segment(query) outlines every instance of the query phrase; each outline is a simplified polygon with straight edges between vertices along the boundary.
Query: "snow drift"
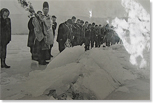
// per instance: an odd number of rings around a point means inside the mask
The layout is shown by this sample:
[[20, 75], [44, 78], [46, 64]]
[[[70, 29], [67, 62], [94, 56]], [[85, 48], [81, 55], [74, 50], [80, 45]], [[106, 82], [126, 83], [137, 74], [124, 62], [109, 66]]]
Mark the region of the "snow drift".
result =
[[138, 77], [129, 71], [123, 68], [118, 59], [112, 52], [112, 50], [104, 50], [101, 48], [95, 49], [85, 52], [83, 47], [74, 47], [72, 48], [68, 48], [65, 50], [54, 59], [50, 63], [45, 70], [41, 71], [37, 70], [30, 73], [28, 78], [24, 85], [24, 86], [23, 90], [32, 95], [33, 96], [39, 96], [43, 94], [47, 94], [47, 95], [52, 97], [52, 99], [103, 99], [107, 96], [113, 91], [118, 88], [118, 87], [123, 85], [125, 80], [129, 80], [137, 78]]

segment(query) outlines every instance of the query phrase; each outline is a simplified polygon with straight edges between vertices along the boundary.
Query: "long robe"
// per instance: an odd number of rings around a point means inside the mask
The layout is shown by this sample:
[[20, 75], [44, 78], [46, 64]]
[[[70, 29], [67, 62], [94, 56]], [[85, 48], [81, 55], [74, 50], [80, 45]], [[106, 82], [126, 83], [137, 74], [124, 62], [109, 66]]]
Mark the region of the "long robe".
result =
[[34, 27], [32, 23], [34, 17], [31, 17], [28, 23], [28, 27], [29, 31], [28, 40], [27, 46], [29, 47], [33, 47], [34, 45], [35, 36], [34, 31]]
[[44, 21], [43, 30], [44, 28], [44, 33], [47, 37], [46, 43], [49, 45], [53, 45], [54, 41], [54, 39], [52, 27], [52, 21], [50, 16], [48, 15], [49, 16], [44, 16], [43, 21]]
[[46, 46], [48, 44], [45, 43], [43, 31], [43, 26], [42, 21], [40, 21], [36, 16], [33, 20], [34, 30], [35, 35], [36, 39], [35, 37], [34, 47], [37, 53], [38, 61], [39, 63], [43, 63], [46, 59], [46, 54], [47, 56], [46, 51], [50, 48]]

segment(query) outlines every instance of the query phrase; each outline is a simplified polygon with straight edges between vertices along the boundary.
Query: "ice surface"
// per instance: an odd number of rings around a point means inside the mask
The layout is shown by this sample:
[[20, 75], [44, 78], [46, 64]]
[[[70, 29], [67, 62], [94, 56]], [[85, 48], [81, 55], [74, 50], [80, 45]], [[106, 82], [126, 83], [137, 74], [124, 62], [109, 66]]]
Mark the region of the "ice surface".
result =
[[[88, 99], [86, 100], [93, 99], [143, 99], [142, 96], [146, 99], [148, 99], [150, 94], [150, 87], [149, 89], [150, 84], [149, 79], [150, 81], [150, 68], [149, 64], [145, 69], [138, 69], [133, 65], [129, 62], [130, 54], [128, 54], [123, 45], [119, 44], [114, 45], [110, 47], [100, 48], [94, 48], [88, 51], [84, 52], [84, 47], [79, 46], [71, 48], [66, 48], [63, 52], [59, 54], [57, 42], [55, 42], [52, 52], [54, 57], [47, 67], [45, 66], [39, 66], [37, 62], [31, 60], [29, 50], [26, 46], [27, 36], [23, 36], [19, 35], [18, 36], [14, 35], [11, 42], [8, 46], [8, 50], [7, 63], [11, 65], [11, 69], [1, 69], [1, 87], [2, 99], [63, 99], [69, 100], [74, 99]], [[145, 59], [146, 57], [147, 63], [150, 63], [150, 54], [147, 51], [143, 54]], [[49, 91], [55, 91], [56, 91], [54, 95]], [[47, 97], [46, 94], [50, 94]], [[140, 80], [136, 79], [139, 78]]]
[[97, 99], [103, 99], [107, 96], [113, 91], [120, 86], [123, 85], [125, 80], [133, 80], [137, 78], [137, 76], [122, 67], [122, 66], [115, 55], [113, 55], [112, 50], [94, 49], [91, 50], [84, 53], [84, 51], [83, 47], [79, 47], [68, 48], [54, 59], [50, 63], [45, 70], [41, 71], [37, 70], [37, 71], [30, 72], [28, 79], [29, 80], [25, 82], [25, 86], [24, 91], [26, 91], [33, 96], [39, 96], [43, 94], [45, 90], [56, 90], [57, 95], [64, 93], [69, 89], [72, 82], [75, 88], [74, 91], [80, 92], [84, 92], [85, 88], [92, 92]]

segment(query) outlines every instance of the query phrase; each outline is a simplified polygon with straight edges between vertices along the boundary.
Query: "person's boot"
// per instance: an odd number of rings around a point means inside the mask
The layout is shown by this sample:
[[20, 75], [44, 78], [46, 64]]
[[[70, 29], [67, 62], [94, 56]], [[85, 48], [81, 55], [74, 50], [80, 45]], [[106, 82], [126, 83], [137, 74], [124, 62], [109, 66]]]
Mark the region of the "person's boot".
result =
[[4, 60], [5, 59], [1, 59], [1, 68], [4, 68], [5, 67]]
[[6, 59], [1, 59], [1, 68], [10, 68], [10, 66], [6, 65], [5, 60]]

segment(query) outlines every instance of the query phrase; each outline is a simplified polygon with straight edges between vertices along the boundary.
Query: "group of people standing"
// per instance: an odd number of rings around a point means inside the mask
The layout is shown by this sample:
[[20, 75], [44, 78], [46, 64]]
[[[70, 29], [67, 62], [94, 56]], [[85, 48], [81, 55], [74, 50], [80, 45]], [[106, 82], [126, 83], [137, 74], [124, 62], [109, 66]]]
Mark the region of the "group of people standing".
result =
[[[63, 23], [60, 24], [58, 28], [58, 32], [56, 41], [58, 42], [59, 50], [61, 52], [67, 47], [72, 47], [80, 45], [80, 46], [84, 44], [85, 46], [85, 51], [89, 50], [91, 48], [95, 47], [99, 47], [104, 43], [108, 46], [113, 45], [111, 44], [119, 43], [120, 39], [119, 38], [113, 29], [113, 27], [110, 27], [109, 24], [105, 25], [102, 27], [101, 25], [97, 25], [94, 23], [90, 24], [88, 21], [84, 22], [83, 20], [77, 19], [77, 21], [75, 16], [74, 16], [70, 19], [69, 19]], [[57, 26], [56, 20], [56, 16], [51, 16], [48, 14], [49, 10], [49, 6], [48, 2], [44, 2], [43, 5], [43, 11], [37, 11], [37, 13], [31, 13], [30, 19], [28, 23], [28, 27], [29, 31], [28, 40], [27, 46], [30, 47], [31, 56], [32, 60], [37, 60], [40, 65], [44, 65], [48, 64], [47, 60], [49, 60], [53, 57], [51, 53], [54, 42], [55, 35], [55, 31]], [[0, 40], [0, 52], [1, 64], [1, 68], [10, 68], [10, 66], [6, 65], [6, 57], [7, 45], [11, 40], [11, 19], [9, 18], [9, 14], [10, 14], [9, 10], [5, 8], [2, 8], [0, 12]]]
[[85, 44], [85, 51], [90, 49], [91, 48], [95, 47], [98, 48], [104, 43], [107, 44], [103, 46], [108, 46], [112, 45], [116, 43], [119, 43], [120, 40], [118, 36], [114, 30], [113, 31], [113, 26], [110, 27], [109, 24], [103, 26], [99, 25], [97, 25], [93, 22], [91, 25], [88, 21], [84, 22], [83, 20], [77, 19], [77, 21], [75, 16], [74, 16], [70, 19], [69, 19], [65, 22], [60, 24], [58, 30], [57, 41], [59, 45], [59, 51], [62, 52], [65, 48], [66, 47], [71, 47]]
[[30, 51], [32, 55], [32, 60], [34, 60], [38, 61], [40, 65], [45, 65], [49, 63], [50, 62], [46, 62], [46, 60], [50, 60], [52, 56], [51, 51], [52, 48], [54, 43], [55, 32], [57, 24], [56, 21], [56, 16], [51, 16], [48, 14], [49, 10], [49, 6], [48, 2], [44, 2], [43, 5], [43, 12], [39, 11], [37, 11], [37, 13], [33, 16], [35, 17], [31, 17], [28, 23], [29, 34], [28, 38], [28, 42], [27, 46], [30, 47]]

